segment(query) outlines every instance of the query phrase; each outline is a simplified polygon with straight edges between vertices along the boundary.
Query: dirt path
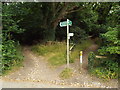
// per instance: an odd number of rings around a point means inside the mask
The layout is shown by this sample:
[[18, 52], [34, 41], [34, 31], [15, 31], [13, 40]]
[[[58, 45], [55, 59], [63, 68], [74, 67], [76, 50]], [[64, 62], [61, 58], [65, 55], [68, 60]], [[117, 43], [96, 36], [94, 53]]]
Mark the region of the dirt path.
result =
[[[32, 51], [31, 53], [30, 47], [24, 47], [23, 52], [23, 53], [25, 57], [24, 63], [24, 67], [21, 67], [18, 71], [14, 72], [9, 75], [6, 76], [2, 78], [3, 80], [3, 87], [24, 87], [24, 88], [29, 86], [34, 87], [40, 88], [42, 87], [46, 88], [53, 87], [67, 87], [71, 88], [90, 87], [95, 88], [102, 87], [100, 88], [107, 87], [112, 87], [117, 88], [117, 85], [118, 81], [116, 80], [112, 80], [108, 82], [104, 82], [101, 80], [97, 78], [93, 77], [90, 76], [87, 71], [87, 63], [88, 53], [97, 49], [98, 47], [98, 46], [94, 44], [89, 47], [89, 48], [84, 51], [83, 56], [83, 69], [81, 75], [79, 72], [79, 60], [76, 60], [75, 63], [71, 64], [70, 63], [70, 67], [74, 70], [74, 76], [70, 79], [65, 80], [61, 80], [59, 77], [59, 75], [61, 72], [66, 66], [67, 65], [60, 66], [62, 67], [55, 68], [51, 68], [48, 64], [44, 57], [35, 55]], [[113, 83], [115, 84], [112, 84]]]
[[75, 63], [71, 64], [71, 68], [74, 70], [75, 74], [76, 75], [72, 76], [74, 77], [68, 80], [66, 80], [67, 82], [78, 83], [81, 85], [85, 86], [84, 87], [88, 86], [86, 87], [93, 87], [93, 88], [97, 87], [101, 88], [103, 87], [107, 87], [111, 88], [109, 87], [116, 88], [118, 87], [118, 80], [116, 80], [104, 81], [94, 76], [91, 76], [88, 72], [88, 66], [87, 68], [88, 64], [88, 55], [90, 51], [96, 51], [98, 49], [98, 45], [97, 45], [93, 43], [90, 47], [83, 51], [83, 61], [82, 72], [80, 71], [79, 58], [78, 61], [77, 59]]

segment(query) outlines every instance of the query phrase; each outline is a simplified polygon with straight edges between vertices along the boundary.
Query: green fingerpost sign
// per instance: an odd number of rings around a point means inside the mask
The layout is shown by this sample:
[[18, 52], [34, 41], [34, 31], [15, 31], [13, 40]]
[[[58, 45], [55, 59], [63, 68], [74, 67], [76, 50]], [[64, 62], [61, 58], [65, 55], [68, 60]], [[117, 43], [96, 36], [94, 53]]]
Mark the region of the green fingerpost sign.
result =
[[[65, 22], [60, 22], [60, 27], [64, 27], [67, 26], [67, 21], [63, 21]], [[68, 25], [71, 26], [72, 26], [72, 21], [69, 20]]]

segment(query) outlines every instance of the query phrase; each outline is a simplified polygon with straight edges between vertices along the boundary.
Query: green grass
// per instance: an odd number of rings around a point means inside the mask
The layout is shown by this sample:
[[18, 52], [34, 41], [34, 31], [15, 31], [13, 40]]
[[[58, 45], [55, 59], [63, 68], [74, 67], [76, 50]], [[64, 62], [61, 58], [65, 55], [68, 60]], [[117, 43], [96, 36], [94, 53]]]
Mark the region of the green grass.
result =
[[65, 68], [60, 74], [59, 77], [62, 79], [67, 79], [71, 78], [73, 74], [73, 70], [69, 68]]
[[[50, 65], [54, 66], [58, 66], [62, 65], [66, 63], [66, 43], [64, 42], [54, 42], [56, 43], [49, 45], [51, 44], [46, 45], [40, 44], [35, 45], [32, 47], [32, 51], [38, 54], [39, 55], [41, 55], [47, 58], [47, 59], [50, 64]], [[75, 60], [79, 58], [79, 53], [80, 51], [85, 49], [90, 46], [92, 42], [90, 40], [86, 40], [84, 41], [81, 42], [83, 43], [79, 44], [75, 45], [75, 46], [70, 55], [70, 63], [73, 63]]]
[[32, 47], [32, 51], [40, 55], [45, 56], [48, 60], [49, 63], [53, 66], [57, 66], [62, 65], [66, 63], [66, 43], [65, 42], [59, 43], [61, 42], [56, 42], [55, 44], [51, 45], [45, 45], [39, 44]]
[[37, 52], [39, 55], [46, 56], [52, 53], [60, 52], [64, 52], [66, 49], [66, 43], [62, 42], [64, 43], [60, 43], [56, 42], [55, 44], [51, 45], [45, 45], [39, 44], [32, 47], [32, 51]]
[[49, 64], [50, 62], [52, 66], [59, 66], [65, 64], [66, 62], [65, 54], [60, 53], [56, 53], [56, 54], [49, 58], [48, 60]]
[[83, 40], [81, 44], [77, 44], [73, 50], [70, 55], [70, 59], [72, 59], [69, 61], [74, 62], [74, 60], [79, 58], [79, 54], [81, 50], [82, 51], [89, 47], [92, 43], [92, 41], [90, 40], [85, 40], [84, 42]]

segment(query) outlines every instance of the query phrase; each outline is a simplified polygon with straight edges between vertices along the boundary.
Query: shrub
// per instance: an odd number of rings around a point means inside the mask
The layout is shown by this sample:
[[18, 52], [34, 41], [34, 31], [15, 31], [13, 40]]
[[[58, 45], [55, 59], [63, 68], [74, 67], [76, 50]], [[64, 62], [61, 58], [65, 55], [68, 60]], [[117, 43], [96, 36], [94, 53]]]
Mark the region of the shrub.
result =
[[118, 77], [118, 62], [116, 62], [113, 60], [109, 58], [96, 58], [96, 61], [100, 62], [99, 65], [93, 68], [92, 67], [91, 73], [97, 75], [97, 77], [105, 79], [117, 79]]
[[22, 57], [21, 51], [19, 48], [18, 50], [19, 44], [12, 40], [6, 40], [8, 41], [4, 41], [2, 45], [2, 72], [3, 74], [6, 73], [7, 70], [11, 70], [13, 66], [14, 66], [20, 63], [21, 60], [23, 60], [23, 55]]
[[20, 20], [15, 21], [14, 19], [13, 21], [13, 16], [15, 16], [15, 11], [13, 14], [13, 11], [11, 7], [11, 6], [15, 4], [10, 3], [12, 4], [6, 5], [8, 4], [3, 4], [2, 20], [3, 26], [2, 30], [2, 34], [0, 32], [0, 37], [2, 36], [2, 48], [1, 46], [2, 52], [2, 73], [4, 74], [6, 71], [11, 69], [13, 65], [14, 66], [17, 65], [22, 59], [23, 58], [20, 52], [20, 50], [18, 50], [19, 43], [16, 42], [14, 38], [13, 40], [13, 33], [19, 34], [17, 33], [23, 33], [24, 31], [24, 29], [21, 29], [18, 24], [18, 23]]
[[88, 66], [89, 70], [93, 69], [94, 65], [95, 58], [95, 54], [92, 52], [90, 52], [88, 58]]
[[91, 73], [97, 75], [97, 77], [102, 78], [107, 80], [110, 79], [117, 79], [118, 77], [118, 73], [107, 69], [107, 68], [102, 67], [99, 67], [95, 68], [91, 70], [93, 72]]

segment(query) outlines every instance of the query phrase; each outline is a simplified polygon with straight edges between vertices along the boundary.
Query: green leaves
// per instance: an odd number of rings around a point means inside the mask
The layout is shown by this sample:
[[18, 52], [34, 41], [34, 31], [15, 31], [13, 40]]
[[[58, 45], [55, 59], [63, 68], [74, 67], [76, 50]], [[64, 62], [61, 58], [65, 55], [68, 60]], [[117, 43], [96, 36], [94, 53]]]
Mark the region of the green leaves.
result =
[[3, 10], [2, 17], [3, 29], [3, 33], [11, 33], [12, 32], [17, 33], [21, 33], [25, 30], [23, 29], [19, 29], [19, 26], [17, 25], [20, 20], [15, 21], [13, 18], [15, 16], [16, 12], [14, 12], [14, 9], [13, 11], [12, 6], [15, 4], [11, 4], [9, 5], [3, 5]]
[[119, 31], [118, 27], [114, 27], [116, 28], [108, 28], [108, 32], [106, 32], [106, 33], [101, 35], [105, 41], [105, 46], [102, 47], [102, 48], [98, 50], [101, 55], [112, 54], [120, 54], [120, 45], [119, 47], [120, 43], [120, 40], [118, 38], [118, 29]]
[[116, 46], [106, 47], [105, 46], [103, 47], [97, 51], [101, 54], [99, 55], [106, 55], [107, 53], [110, 54], [120, 54], [120, 46]]
[[23, 59], [21, 58], [22, 56], [21, 57], [19, 53], [18, 55], [18, 51], [16, 47], [20, 45], [11, 38], [13, 38], [12, 33], [21, 33], [25, 30], [19, 28], [19, 26], [18, 26], [16, 21], [13, 20], [13, 16], [16, 14], [12, 12], [11, 6], [12, 4], [9, 5], [3, 5], [3, 16], [2, 14], [3, 18], [2, 19], [3, 23], [3, 27], [2, 34], [0, 34], [2, 37], [2, 45], [0, 45], [0, 49], [2, 49], [2, 57], [1, 56], [0, 58], [2, 58], [2, 72], [4, 74], [6, 70], [10, 70], [12, 66], [14, 66], [16, 63], [13, 62], [18, 62]]
[[18, 53], [20, 52], [22, 52], [17, 50], [17, 49], [19, 45], [18, 43], [13, 40], [8, 40], [6, 41], [7, 40], [3, 41], [2, 46], [2, 73], [4, 74], [6, 71], [7, 70], [11, 69], [12, 67], [13, 66], [19, 63], [23, 58], [22, 54]]
[[113, 29], [109, 31], [104, 34], [102, 34], [103, 39], [104, 38], [109, 42], [110, 42], [114, 44], [120, 44], [120, 40], [118, 40], [118, 30], [115, 29], [117, 28], [113, 28]]
[[111, 79], [117, 79], [118, 77], [118, 62], [116, 62], [110, 58], [103, 58], [105, 59], [101, 58], [97, 58], [95, 59], [97, 64], [99, 62], [98, 66], [93, 66], [95, 67], [90, 69], [92, 70], [90, 70], [92, 74], [94, 74], [98, 77], [106, 80]]
[[92, 52], [90, 52], [88, 58], [88, 66], [89, 70], [93, 69], [95, 60], [95, 54]]

